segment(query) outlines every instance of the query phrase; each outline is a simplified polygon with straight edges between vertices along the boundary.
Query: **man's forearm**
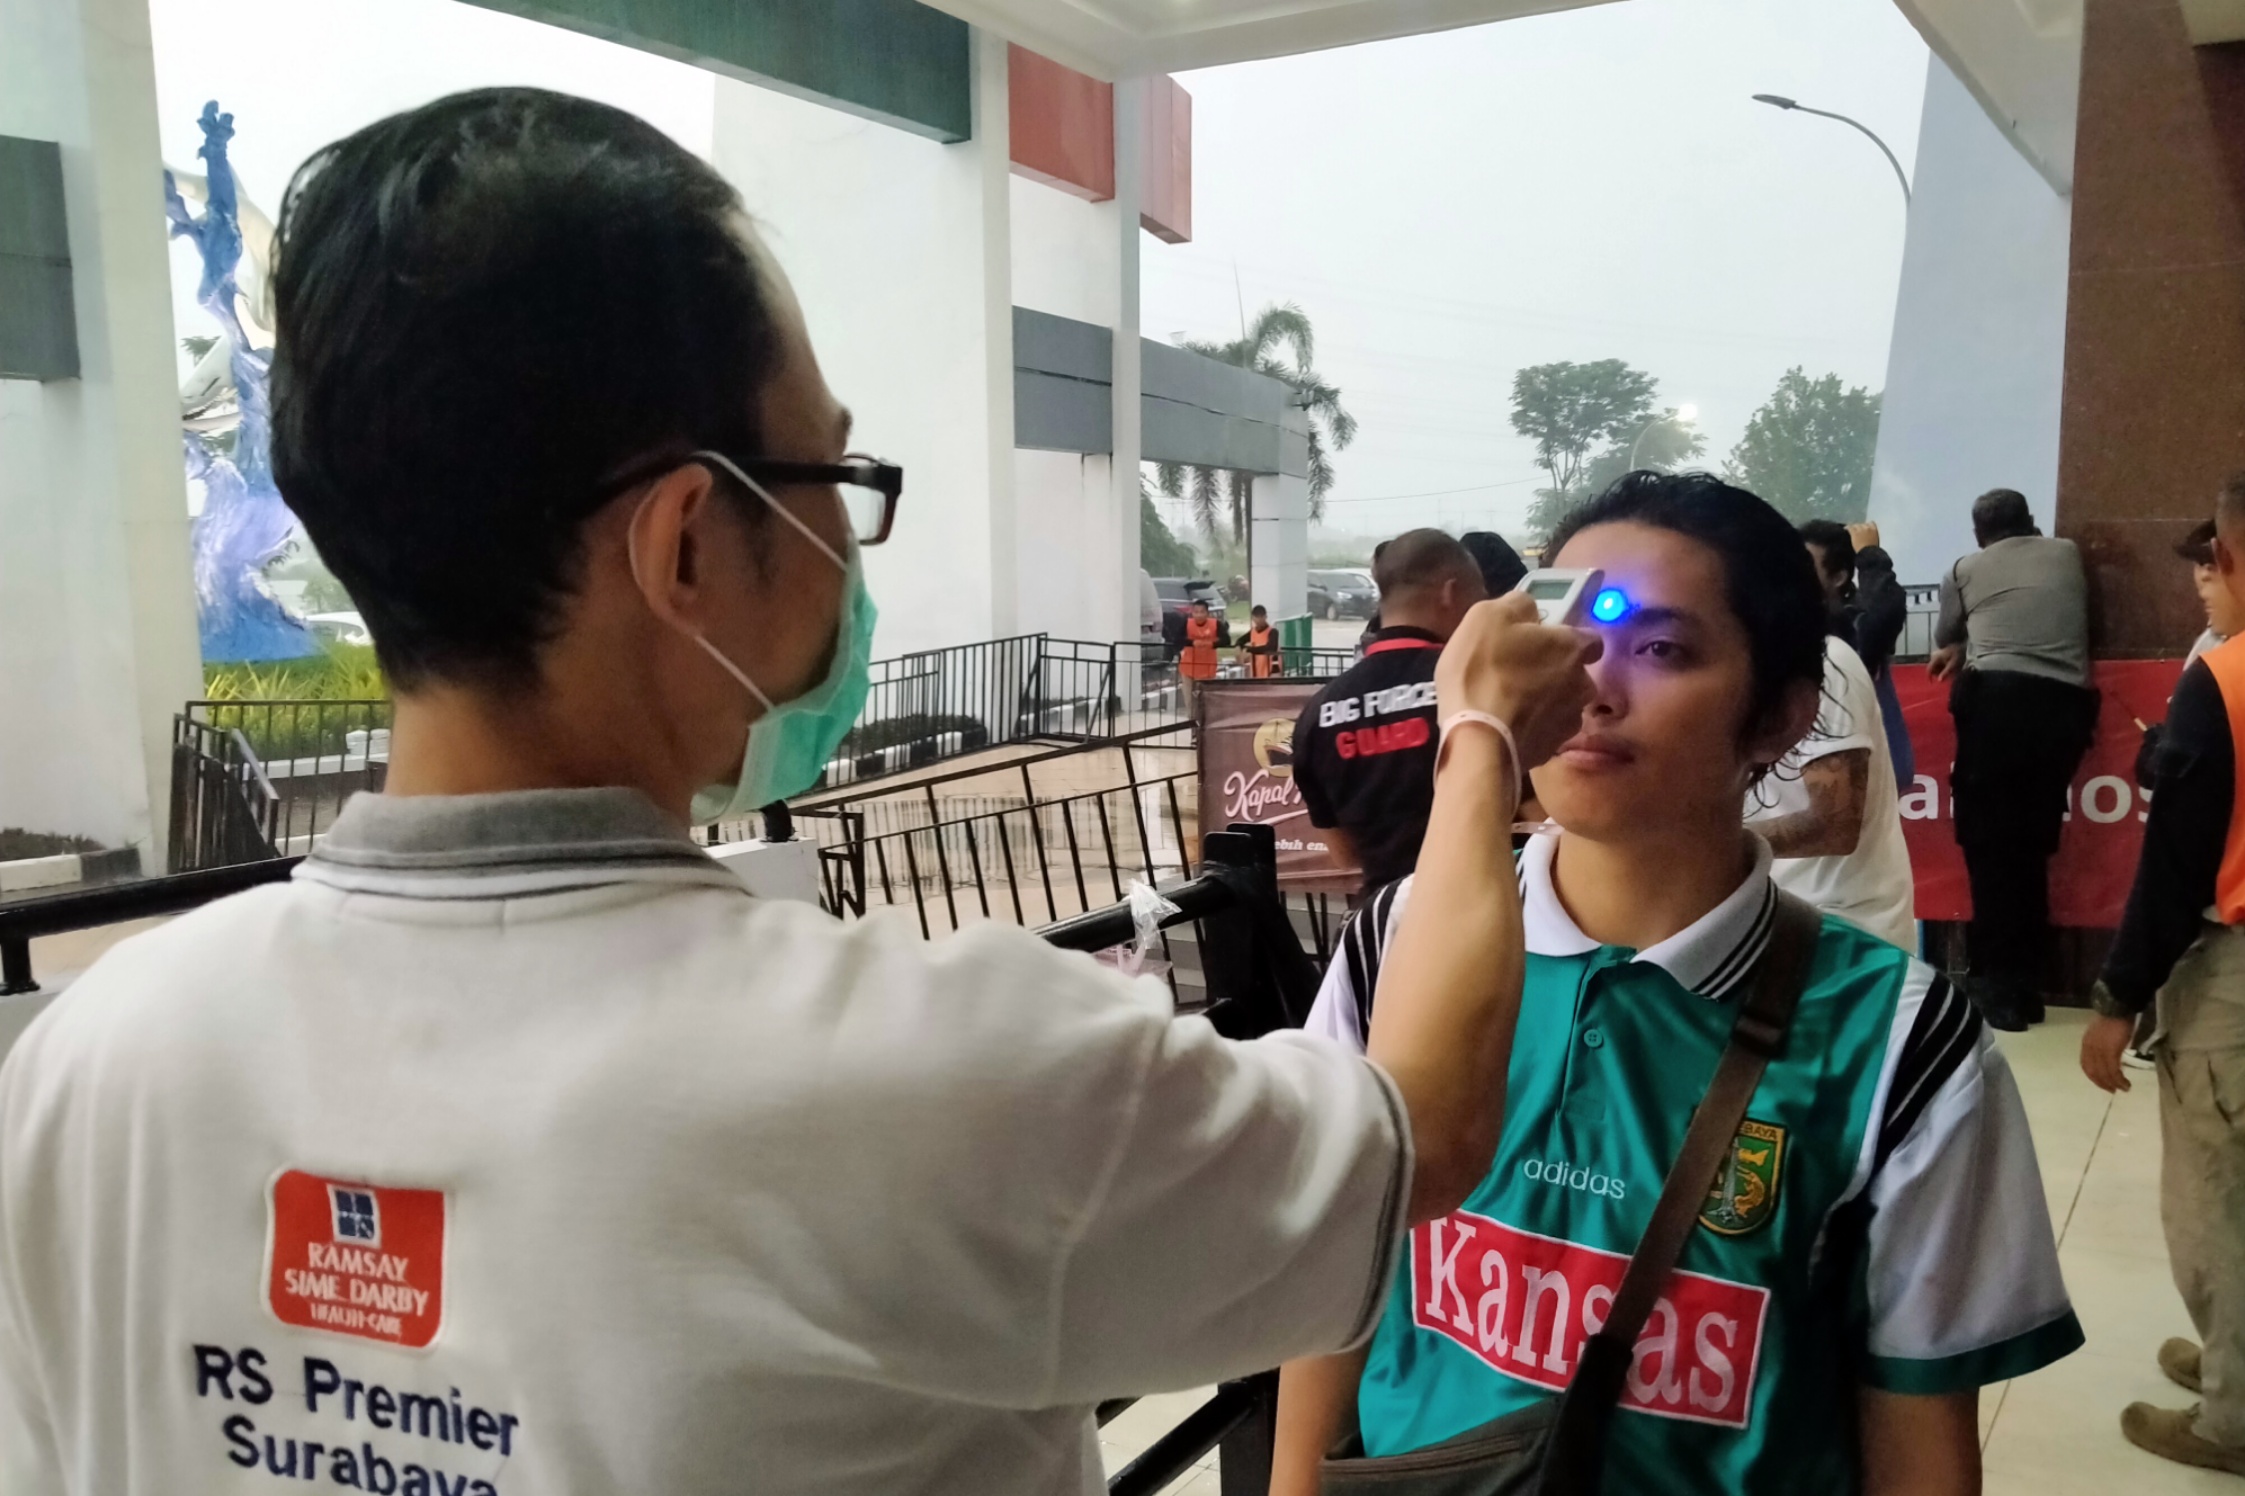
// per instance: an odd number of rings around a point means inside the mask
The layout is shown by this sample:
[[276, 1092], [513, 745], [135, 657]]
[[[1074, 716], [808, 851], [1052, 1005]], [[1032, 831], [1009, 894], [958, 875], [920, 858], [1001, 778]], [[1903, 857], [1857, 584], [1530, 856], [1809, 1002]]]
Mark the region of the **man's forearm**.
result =
[[1867, 801], [1869, 750], [1851, 750], [1814, 759], [1801, 771], [1810, 802], [1809, 810], [1755, 824], [1754, 828], [1770, 845], [1775, 857], [1850, 856], [1860, 843]]
[[1320, 1462], [1347, 1424], [1366, 1360], [1366, 1350], [1289, 1362], [1282, 1370], [1275, 1421], [1269, 1496], [1318, 1496]]
[[1521, 912], [1510, 841], [1519, 772], [1500, 739], [1486, 728], [1466, 727], [1456, 734], [1438, 773], [1434, 806], [1408, 903], [1384, 965], [1367, 1050], [1396, 1083], [1409, 1115], [1417, 1158], [1409, 1211], [1413, 1223], [1445, 1213], [1461, 1202], [1486, 1172], [1501, 1128], [1504, 1085], [1518, 1010], [1524, 957]]

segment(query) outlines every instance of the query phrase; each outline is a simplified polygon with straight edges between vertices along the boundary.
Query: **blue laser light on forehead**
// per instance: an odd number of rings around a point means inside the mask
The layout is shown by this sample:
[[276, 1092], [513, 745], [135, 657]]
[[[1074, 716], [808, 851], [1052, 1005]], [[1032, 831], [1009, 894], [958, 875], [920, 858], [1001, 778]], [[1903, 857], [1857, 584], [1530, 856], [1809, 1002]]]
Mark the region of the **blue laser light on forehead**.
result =
[[1634, 605], [1626, 593], [1617, 587], [1605, 587], [1597, 593], [1590, 608], [1591, 617], [1597, 622], [1607, 624], [1618, 622], [1634, 609]]

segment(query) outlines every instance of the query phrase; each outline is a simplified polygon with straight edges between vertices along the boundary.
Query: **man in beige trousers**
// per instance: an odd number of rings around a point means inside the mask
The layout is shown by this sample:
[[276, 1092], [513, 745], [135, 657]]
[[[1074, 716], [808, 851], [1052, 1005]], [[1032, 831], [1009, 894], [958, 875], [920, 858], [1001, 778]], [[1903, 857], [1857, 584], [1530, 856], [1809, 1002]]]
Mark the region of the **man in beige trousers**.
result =
[[[2157, 790], [2124, 920], [2093, 997], [2098, 1016], [2083, 1036], [2082, 1066], [2089, 1079], [2107, 1091], [2129, 1089], [2120, 1063], [2139, 1015], [2155, 1002], [2157, 1023], [2151, 1043], [2160, 1079], [2163, 1151], [2162, 1214], [2174, 1278], [2203, 1343], [2169, 1339], [2157, 1355], [2168, 1377], [2201, 1396], [2200, 1405], [2183, 1411], [2136, 1403], [2122, 1413], [2123, 1434], [2141, 1447], [2174, 1461], [2245, 1474], [2245, 819], [2236, 729], [2245, 722], [2245, 637], [2208, 651], [2187, 667], [2175, 693], [2155, 766]], [[2218, 501], [2214, 559], [2221, 583], [2245, 603], [2245, 473], [2226, 482]]]

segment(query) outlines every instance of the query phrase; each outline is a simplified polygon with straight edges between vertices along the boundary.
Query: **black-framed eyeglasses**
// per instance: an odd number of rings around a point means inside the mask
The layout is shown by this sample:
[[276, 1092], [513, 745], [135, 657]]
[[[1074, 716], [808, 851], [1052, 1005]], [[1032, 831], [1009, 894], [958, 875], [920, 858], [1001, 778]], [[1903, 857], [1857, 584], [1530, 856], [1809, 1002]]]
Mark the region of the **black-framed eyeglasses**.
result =
[[[891, 533], [904, 479], [902, 467], [861, 453], [849, 453], [838, 463], [811, 463], [764, 457], [744, 457], [710, 448], [748, 478], [763, 486], [814, 485], [834, 487], [840, 495], [847, 525], [860, 546], [882, 545]], [[617, 493], [698, 459], [692, 453], [647, 464], [609, 486], [608, 492]], [[723, 466], [704, 463], [723, 480], [733, 479]]]
[[832, 485], [839, 491], [847, 523], [860, 546], [881, 545], [890, 535], [904, 479], [902, 467], [864, 454], [853, 453], [834, 464], [807, 463], [768, 458], [743, 458], [725, 454], [746, 476], [764, 485]]

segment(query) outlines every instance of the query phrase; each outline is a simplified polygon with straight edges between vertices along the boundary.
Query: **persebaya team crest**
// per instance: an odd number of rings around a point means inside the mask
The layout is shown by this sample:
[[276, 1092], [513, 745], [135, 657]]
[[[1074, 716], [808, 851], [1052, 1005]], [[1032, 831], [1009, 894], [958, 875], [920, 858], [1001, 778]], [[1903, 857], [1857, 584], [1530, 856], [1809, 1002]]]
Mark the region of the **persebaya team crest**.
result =
[[1707, 1228], [1723, 1235], [1745, 1235], [1765, 1225], [1773, 1214], [1779, 1187], [1786, 1131], [1782, 1126], [1747, 1119], [1742, 1123], [1729, 1155], [1712, 1185], [1699, 1220]]

